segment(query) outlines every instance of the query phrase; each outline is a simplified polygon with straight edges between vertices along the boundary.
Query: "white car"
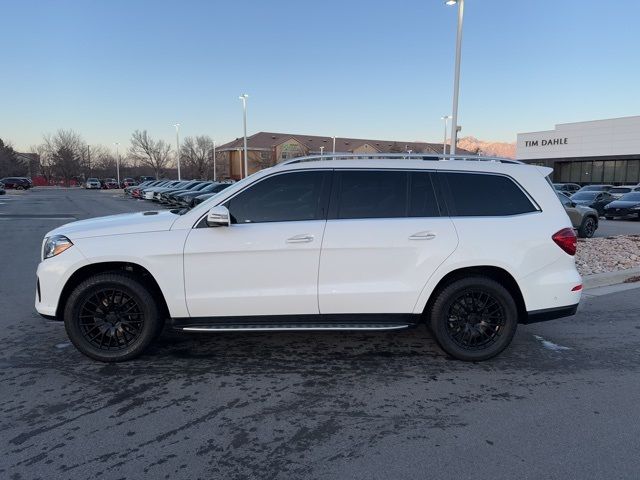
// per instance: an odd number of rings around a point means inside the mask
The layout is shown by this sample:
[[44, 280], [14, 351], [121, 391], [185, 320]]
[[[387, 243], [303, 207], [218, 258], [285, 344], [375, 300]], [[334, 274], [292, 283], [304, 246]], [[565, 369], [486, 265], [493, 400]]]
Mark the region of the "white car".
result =
[[96, 178], [88, 178], [85, 184], [85, 188], [88, 189], [101, 189], [101, 182]]
[[511, 342], [518, 323], [528, 323], [573, 315], [580, 301], [582, 282], [575, 266], [576, 237], [570, 221], [548, 179], [551, 169], [504, 160], [474, 161], [424, 159], [406, 154], [401, 158], [321, 160], [317, 157], [293, 160], [253, 174], [186, 212], [156, 211], [112, 216], [74, 222], [47, 233], [37, 274], [36, 310], [43, 316], [63, 320], [70, 339], [79, 350], [93, 359], [108, 362], [127, 360], [140, 355], [168, 321], [173, 328], [188, 332], [327, 330], [395, 330], [427, 323], [442, 348], [453, 357], [469, 361], [485, 360], [499, 353]]
[[617, 200], [621, 198], [625, 194], [633, 192], [640, 191], [640, 186], [634, 185], [623, 185], [621, 186], [616, 186], [610, 189], [608, 193]]

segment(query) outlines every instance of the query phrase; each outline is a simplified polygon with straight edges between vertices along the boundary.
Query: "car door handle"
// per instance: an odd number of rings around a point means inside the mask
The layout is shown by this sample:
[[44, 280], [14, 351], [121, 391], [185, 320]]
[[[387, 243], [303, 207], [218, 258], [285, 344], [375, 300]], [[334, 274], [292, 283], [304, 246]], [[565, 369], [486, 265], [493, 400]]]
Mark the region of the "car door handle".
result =
[[428, 231], [422, 231], [424, 232], [419, 232], [414, 234], [410, 236], [409, 237], [410, 240], [430, 240], [435, 238], [436, 234], [433, 233]]
[[288, 243], [306, 243], [311, 242], [315, 239], [313, 235], [305, 234], [301, 234], [289, 238], [285, 241]]

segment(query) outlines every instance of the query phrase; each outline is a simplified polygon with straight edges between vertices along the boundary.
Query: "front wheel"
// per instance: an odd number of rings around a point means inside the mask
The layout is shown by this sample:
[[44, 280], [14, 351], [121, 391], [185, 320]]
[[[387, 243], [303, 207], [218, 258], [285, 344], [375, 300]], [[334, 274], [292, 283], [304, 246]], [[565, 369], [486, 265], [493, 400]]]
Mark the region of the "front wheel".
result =
[[578, 236], [581, 238], [592, 238], [595, 233], [597, 226], [596, 220], [592, 217], [586, 217], [583, 221], [578, 231]]
[[457, 359], [465, 361], [479, 361], [491, 358], [503, 351], [510, 343], [516, 331], [518, 320], [518, 313], [515, 301], [507, 289], [499, 283], [487, 277], [477, 276], [458, 280], [441, 289], [431, 307], [429, 322], [432, 331], [436, 339], [445, 352]]
[[84, 281], [73, 290], [65, 306], [64, 315], [65, 328], [70, 339], [77, 349], [92, 359], [104, 362], [115, 362], [124, 361], [137, 357], [147, 348], [162, 327], [162, 323], [158, 307], [153, 297], [148, 290], [134, 275], [118, 272], [95, 275]]

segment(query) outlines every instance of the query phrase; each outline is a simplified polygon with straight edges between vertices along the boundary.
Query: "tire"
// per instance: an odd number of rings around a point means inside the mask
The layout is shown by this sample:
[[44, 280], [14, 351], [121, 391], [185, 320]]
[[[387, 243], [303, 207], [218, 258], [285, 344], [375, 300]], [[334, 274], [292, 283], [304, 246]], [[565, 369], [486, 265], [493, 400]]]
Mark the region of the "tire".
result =
[[612, 220], [615, 218], [611, 216], [606, 216], [604, 217], [608, 220]]
[[492, 279], [482, 276], [474, 276], [455, 281], [443, 288], [437, 293], [429, 313], [429, 325], [438, 343], [445, 352], [454, 358], [464, 361], [480, 361], [490, 359], [504, 350], [510, 343], [516, 331], [518, 320], [518, 311], [514, 298], [504, 286]]
[[585, 217], [582, 222], [578, 230], [578, 236], [581, 238], [592, 238], [594, 234], [597, 229], [597, 221], [592, 217]]
[[66, 331], [71, 341], [80, 352], [93, 359], [104, 362], [119, 362], [132, 359], [140, 355], [156, 337], [163, 327], [158, 306], [149, 290], [133, 275], [120, 272], [112, 272], [99, 274], [89, 278], [78, 285], [68, 298], [64, 311], [64, 322]]

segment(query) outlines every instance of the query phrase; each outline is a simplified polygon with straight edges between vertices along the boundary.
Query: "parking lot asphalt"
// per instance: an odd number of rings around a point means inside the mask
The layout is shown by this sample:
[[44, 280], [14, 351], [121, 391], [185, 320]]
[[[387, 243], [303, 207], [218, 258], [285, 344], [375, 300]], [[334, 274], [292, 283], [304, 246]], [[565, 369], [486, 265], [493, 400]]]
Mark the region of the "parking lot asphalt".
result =
[[148, 209], [149, 202], [127, 200], [109, 192], [38, 189], [0, 197], [0, 346], [0, 478], [15, 479], [303, 479], [482, 479], [627, 479], [640, 477], [640, 376], [640, 306], [638, 289], [584, 299], [577, 316], [519, 328], [512, 346], [492, 361], [470, 364], [447, 359], [425, 328], [391, 333], [321, 333], [182, 335], [166, 332], [152, 349], [138, 360], [110, 366], [89, 360], [71, 346], [61, 324], [43, 321], [33, 310], [35, 277], [42, 237], [47, 231], [71, 219]]

